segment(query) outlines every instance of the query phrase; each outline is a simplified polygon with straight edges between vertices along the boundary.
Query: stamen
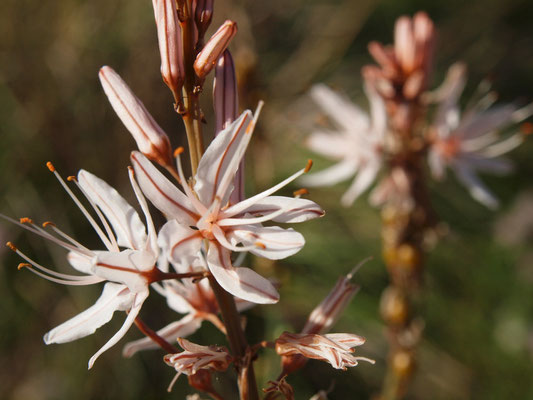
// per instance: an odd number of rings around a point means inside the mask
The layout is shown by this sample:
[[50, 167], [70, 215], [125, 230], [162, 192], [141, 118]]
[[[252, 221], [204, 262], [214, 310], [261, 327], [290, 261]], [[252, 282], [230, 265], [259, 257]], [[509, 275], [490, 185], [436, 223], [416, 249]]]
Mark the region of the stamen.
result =
[[185, 151], [184, 147], [181, 146], [179, 147], [174, 150], [173, 156], [176, 158]]
[[44, 228], [48, 227], [49, 226], [56, 226], [53, 222], [49, 221], [47, 221], [43, 223], [42, 226]]
[[17, 252], [17, 248], [16, 247], [12, 242], [8, 241], [6, 244], [6, 246], [10, 248], [12, 251]]
[[145, 198], [135, 179], [134, 171], [132, 167], [128, 165], [128, 170], [130, 181], [138, 202], [139, 203], [144, 214], [148, 231], [148, 235], [149, 239], [146, 245], [150, 245], [150, 250], [154, 251], [154, 250], [158, 249], [157, 244], [157, 233]]
[[20, 270], [27, 267], [27, 268], [31, 267], [31, 264], [27, 263], [19, 263], [19, 265], [17, 267], [18, 270]]
[[33, 220], [31, 218], [23, 217], [19, 219], [19, 221], [21, 224], [25, 224], [25, 223], [29, 224], [33, 224]]
[[114, 234], [109, 225], [106, 219], [103, 214], [99, 208], [88, 195], [84, 189], [79, 183], [77, 179], [72, 180], [84, 195], [98, 216], [107, 233], [107, 238], [109, 238], [113, 246], [115, 251], [119, 251], [119, 247]]
[[314, 162], [310, 159], [308, 159], [307, 164], [304, 170], [304, 173], [308, 173], [312, 167], [313, 163]]
[[169, 385], [167, 389], [167, 392], [171, 392], [174, 385], [181, 374], [181, 372], [178, 372], [174, 377]]
[[262, 246], [257, 246], [257, 243], [249, 246], [241, 246], [241, 247], [233, 245], [227, 240], [222, 230], [217, 226], [213, 225], [212, 231], [214, 236], [220, 244], [227, 249], [237, 252], [244, 252], [253, 250], [257, 250], [257, 248]]
[[306, 195], [310, 193], [309, 192], [306, 188], [302, 188], [293, 192], [294, 197], [300, 198], [302, 195]]
[[73, 238], [68, 235], [58, 228], [57, 228], [55, 224], [51, 222], [47, 222], [43, 223], [43, 228], [49, 227], [60, 236], [67, 240], [79, 249], [84, 251], [87, 254], [92, 254], [92, 253], [89, 249]]
[[78, 207], [82, 212], [98, 235], [106, 247], [110, 251], [115, 250], [112, 243], [110, 242], [109, 238], [107, 238], [102, 230], [98, 225], [94, 219], [87, 210], [81, 203], [58, 173], [50, 162], [48, 162], [47, 165], [50, 171], [53, 172], [55, 176], [66, 191]]
[[[22, 268], [26, 268], [35, 274], [42, 278], [55, 283], [72, 286], [82, 286], [96, 284], [101, 282], [106, 279], [99, 278], [94, 276], [88, 276], [83, 280], [64, 280], [55, 278], [42, 273], [38, 271], [33, 268], [28, 264]], [[19, 266], [20, 268], [20, 263]]]
[[351, 280], [361, 267], [368, 262], [373, 259], [373, 256], [369, 256], [358, 263], [351, 271], [346, 277], [349, 280]]
[[226, 218], [230, 218], [233, 216], [242, 212], [257, 202], [267, 197], [276, 192], [298, 178], [305, 173], [305, 168], [298, 171], [278, 184], [254, 196], [240, 202], [234, 205], [223, 211], [221, 217]]
[[[207, 208], [201, 203], [193, 192], [188, 184], [186, 179], [184, 175], [181, 160], [181, 153], [184, 151], [178, 151], [177, 154], [177, 164], [179, 177], [181, 181], [180, 183], [183, 188], [185, 193], [198, 213], [203, 214], [207, 213]], [[176, 149], [178, 150], [181, 148]]]
[[255, 246], [256, 246], [264, 250], [265, 248], [266, 250], [266, 245], [261, 242], [255, 242]]

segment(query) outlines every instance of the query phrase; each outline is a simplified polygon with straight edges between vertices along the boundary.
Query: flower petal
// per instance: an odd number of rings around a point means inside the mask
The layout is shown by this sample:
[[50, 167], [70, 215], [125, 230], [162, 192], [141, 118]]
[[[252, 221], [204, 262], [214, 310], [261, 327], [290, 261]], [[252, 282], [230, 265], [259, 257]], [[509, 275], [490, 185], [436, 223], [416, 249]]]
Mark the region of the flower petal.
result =
[[261, 276], [249, 268], [236, 268], [232, 266], [230, 258], [230, 252], [215, 242], [211, 242], [209, 248], [207, 258], [209, 268], [218, 283], [228, 292], [237, 297], [254, 303], [263, 304], [269, 304], [276, 303], [279, 299], [279, 294], [270, 281]]
[[491, 209], [495, 209], [499, 207], [499, 202], [480, 180], [474, 171], [473, 172], [469, 166], [457, 164], [457, 165], [452, 166], [459, 181], [468, 188], [469, 192], [473, 198]]
[[305, 240], [303, 236], [291, 228], [285, 229], [276, 226], [268, 227], [249, 225], [243, 225], [236, 228], [229, 236], [231, 241], [235, 244], [242, 243], [244, 246], [259, 245], [249, 252], [259, 256], [274, 260], [286, 258], [298, 252], [305, 245]]
[[[247, 146], [251, 138], [248, 128], [253, 119], [251, 113], [248, 109], [236, 120], [227, 126], [223, 131], [219, 133], [211, 143], [200, 160], [196, 176], [196, 182], [194, 188], [200, 200], [204, 204], [211, 204], [214, 200], [219, 190], [219, 186], [223, 177], [227, 174], [235, 175], [240, 161], [243, 157]], [[228, 196], [230, 191], [229, 189], [224, 195]], [[238, 162], [233, 161], [238, 157]], [[231, 168], [228, 172], [228, 167]]]
[[374, 181], [381, 166], [380, 163], [371, 162], [361, 167], [357, 175], [352, 184], [347, 191], [341, 198], [341, 202], [344, 206], [348, 206], [352, 205], [359, 195], [367, 189]]
[[154, 166], [145, 156], [135, 151], [131, 153], [131, 159], [138, 182], [143, 192], [154, 205], [169, 218], [175, 218], [184, 223], [190, 225], [194, 224], [198, 218], [189, 199]]
[[151, 252], [143, 251], [125, 250], [119, 253], [103, 251], [96, 251], [94, 256], [92, 270], [93, 274], [104, 279], [125, 284], [133, 292], [140, 292], [145, 291], [148, 285], [148, 279], [142, 275], [155, 267], [156, 258]]
[[88, 369], [91, 369], [94, 363], [99, 356], [104, 352], [116, 344], [127, 332], [133, 323], [139, 312], [145, 300], [148, 296], [149, 293], [147, 289], [145, 292], [139, 293], [134, 294], [133, 303], [125, 320], [122, 326], [111, 338], [111, 339], [91, 357], [88, 364]]
[[125, 285], [113, 283], [110, 282], [105, 284], [101, 295], [94, 305], [45, 334], [43, 339], [46, 344], [59, 343], [66, 343], [92, 334], [101, 326], [110, 321], [115, 311], [123, 311], [130, 308], [133, 300], [134, 294], [131, 293]]
[[[171, 344], [176, 341], [178, 337], [186, 337], [197, 331], [200, 327], [203, 320], [194, 316], [194, 314], [189, 314], [177, 321], [176, 321], [157, 331], [157, 334]], [[123, 356], [129, 358], [139, 351], [158, 348], [158, 345], [151, 339], [147, 337], [130, 342], [125, 345], [122, 352]]]
[[71, 251], [67, 254], [67, 259], [71, 266], [78, 271], [84, 273], [88, 275], [92, 275], [92, 270], [91, 272], [92, 264], [92, 257], [89, 257], [77, 252]]
[[78, 181], [86, 196], [99, 207], [111, 224], [116, 234], [118, 245], [132, 249], [139, 249], [144, 248], [147, 238], [145, 227], [135, 209], [113, 188], [103, 180], [84, 170], [80, 170], [78, 174]]
[[314, 101], [341, 127], [350, 132], [361, 130], [366, 131], [369, 127], [369, 121], [368, 117], [364, 111], [352, 103], [343, 96], [340, 95], [325, 85], [320, 84], [312, 87], [310, 94]]
[[[232, 218], [242, 218], [246, 214], [250, 214], [254, 216], [267, 215], [280, 209], [285, 208], [286, 212], [272, 219], [274, 222], [291, 223], [297, 223], [320, 217], [324, 215], [324, 210], [317, 204], [310, 200], [298, 198], [293, 198], [281, 196], [270, 196], [260, 200]], [[224, 218], [223, 213], [220, 218]]]
[[303, 185], [312, 187], [321, 186], [331, 186], [349, 178], [354, 175], [357, 171], [359, 163], [354, 159], [347, 159], [321, 171], [305, 175], [298, 181]]
[[348, 156], [353, 153], [353, 149], [348, 144], [352, 139], [349, 134], [350, 132], [346, 131], [341, 134], [334, 131], [325, 131], [321, 130], [312, 132], [306, 140], [305, 143], [310, 150], [326, 157], [334, 159], [341, 159]]
[[201, 248], [203, 238], [201, 234], [198, 230], [194, 230], [186, 226], [180, 224], [175, 220], [170, 220], [161, 229], [158, 236], [158, 244], [171, 262], [181, 265], [187, 265], [193, 262]]

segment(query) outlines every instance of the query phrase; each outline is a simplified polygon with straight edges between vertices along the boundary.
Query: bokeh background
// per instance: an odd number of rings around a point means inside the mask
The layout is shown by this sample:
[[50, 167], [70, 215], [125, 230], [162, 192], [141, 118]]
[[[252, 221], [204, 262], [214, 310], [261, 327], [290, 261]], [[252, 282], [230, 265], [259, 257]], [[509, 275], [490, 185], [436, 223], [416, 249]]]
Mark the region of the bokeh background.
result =
[[[78, 210], [44, 165], [50, 159], [64, 176], [73, 175], [82, 167], [100, 176], [132, 200], [126, 169], [134, 142], [111, 109], [96, 78], [100, 65], [112, 65], [126, 80], [178, 146], [184, 141], [184, 128], [172, 109], [170, 93], [161, 81], [152, 6], [149, 0], [65, 0], [54, 2], [27, 0], [3, 0], [0, 5], [0, 211], [15, 217], [28, 216], [39, 222], [50, 219], [84, 243], [96, 247], [99, 242]], [[213, 30], [226, 18], [237, 20], [240, 30], [232, 45], [242, 90], [241, 107], [254, 107], [258, 98], [267, 101], [247, 163], [248, 194], [266, 188], [302, 166], [310, 155], [301, 145], [319, 113], [304, 94], [314, 82], [325, 82], [341, 90], [366, 109], [359, 69], [371, 60], [365, 48], [370, 39], [390, 44], [395, 18], [425, 9], [435, 21], [439, 33], [433, 87], [439, 83], [449, 65], [459, 59], [468, 63], [470, 80], [465, 92], [472, 93], [481, 79], [490, 78], [502, 101], [533, 100], [533, 2], [525, 0], [417, 1], [373, 0], [303, 0], [255, 2], [216, 0]], [[409, 399], [533, 399], [533, 143], [531, 139], [512, 153], [517, 172], [505, 178], [484, 178], [502, 200], [502, 207], [494, 213], [475, 203], [453, 178], [431, 186], [435, 208], [449, 232], [429, 255], [423, 313], [426, 327], [419, 355], [418, 372], [409, 394]], [[162, 362], [162, 351], [145, 352], [127, 360], [121, 357], [122, 344], [141, 335], [133, 328], [122, 342], [101, 357], [90, 372], [86, 368], [88, 359], [120, 327], [123, 313], [90, 337], [69, 344], [45, 346], [41, 338], [45, 332], [94, 303], [101, 289], [93, 287], [71, 288], [53, 284], [16, 268], [19, 258], [0, 246], [0, 398], [19, 400], [48, 399], [159, 399], [184, 398], [190, 392], [183, 377], [169, 395], [165, 389], [175, 373]], [[355, 277], [362, 288], [333, 330], [362, 334], [368, 341], [357, 353], [376, 359], [376, 365], [363, 364], [346, 372], [334, 371], [326, 363], [313, 362], [289, 380], [297, 389], [297, 399], [306, 399], [318, 391], [332, 388], [329, 399], [371, 398], [379, 389], [385, 366], [386, 344], [378, 310], [380, 294], [387, 284], [387, 274], [380, 257], [380, 216], [362, 197], [347, 210], [337, 203], [347, 183], [325, 190], [314, 189], [310, 195], [328, 211], [325, 218], [296, 227], [306, 236], [307, 245], [299, 254], [275, 264], [255, 259], [246, 260], [256, 269], [280, 280], [282, 301], [276, 306], [257, 307], [246, 314], [250, 342], [274, 338], [284, 330], [299, 331], [312, 308], [324, 297], [338, 277], [368, 255], [375, 257]], [[0, 241], [10, 240], [46, 265], [67, 271], [64, 251], [1, 221]], [[142, 317], [156, 329], [177, 318], [155, 294], [142, 309]], [[278, 358], [264, 350], [257, 368], [261, 386], [279, 374]], [[200, 343], [223, 343], [223, 337], [207, 323], [191, 340]], [[210, 139], [212, 116], [210, 88], [206, 86], [203, 107], [207, 118], [206, 139]], [[219, 375], [216, 382], [232, 397], [228, 376]], [[330, 162], [314, 157], [317, 171]]]

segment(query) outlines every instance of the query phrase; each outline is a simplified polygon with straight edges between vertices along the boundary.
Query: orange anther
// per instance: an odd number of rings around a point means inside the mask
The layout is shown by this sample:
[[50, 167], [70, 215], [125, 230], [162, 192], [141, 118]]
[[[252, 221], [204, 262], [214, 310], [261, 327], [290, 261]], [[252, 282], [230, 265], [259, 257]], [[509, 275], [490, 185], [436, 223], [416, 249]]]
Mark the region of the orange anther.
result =
[[77, 181], [77, 178], [74, 176], [68, 176], [67, 179], [67, 181], [75, 181], [73, 182]]
[[43, 223], [42, 226], [44, 228], [48, 227], [49, 226], [55, 226], [53, 227], [57, 226], [52, 222], [51, 221], [47, 221]]
[[307, 164], [304, 170], [304, 173], [310, 172], [309, 171], [311, 168], [313, 164], [313, 161], [310, 159], [308, 159]]
[[266, 249], [266, 245], [261, 242], [256, 242], [255, 245], [256, 246], [262, 249]]
[[19, 222], [22, 224], [33, 224], [33, 220], [30, 218], [27, 217], [23, 217], [19, 219]]
[[31, 264], [25, 263], [19, 263], [18, 267], [16, 268], [19, 270], [23, 269], [21, 268], [31, 267]]
[[294, 191], [293, 194], [296, 198], [297, 197], [308, 194], [309, 193], [307, 189], [305, 188], [301, 188], [301, 189]]
[[525, 135], [528, 135], [533, 134], [533, 123], [529, 122], [524, 122], [520, 127], [521, 132]]
[[181, 147], [176, 148], [173, 153], [174, 157], [179, 157], [177, 156], [181, 154], [185, 151], [184, 147], [180, 146]]
[[10, 248], [11, 250], [16, 252], [17, 250], [16, 246], [11, 242], [7, 242], [6, 245], [6, 246]]
[[50, 161], [46, 163], [46, 165], [51, 172], [55, 172], [55, 168], [51, 162]]

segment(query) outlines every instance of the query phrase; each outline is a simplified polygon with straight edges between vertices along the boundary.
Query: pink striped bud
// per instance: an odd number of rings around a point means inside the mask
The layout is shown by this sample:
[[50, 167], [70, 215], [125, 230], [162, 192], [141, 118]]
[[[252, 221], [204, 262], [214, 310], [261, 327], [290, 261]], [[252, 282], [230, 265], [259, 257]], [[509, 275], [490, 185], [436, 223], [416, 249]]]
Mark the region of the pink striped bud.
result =
[[211, 23], [212, 19], [214, 4], [214, 0], [197, 0], [195, 12], [195, 21], [198, 31], [199, 37], [203, 37], [208, 28]]
[[226, 20], [220, 27], [211, 37], [203, 48], [198, 54], [194, 63], [194, 69], [198, 77], [202, 79], [215, 67], [215, 64], [218, 59], [226, 49], [230, 42], [237, 32], [237, 25], [234, 21]]
[[176, 5], [175, 0], [153, 0], [153, 5], [158, 37], [161, 60], [161, 73], [164, 81], [173, 93], [175, 98], [178, 99], [184, 80], [184, 68], [181, 30], [177, 16]]
[[140, 100], [136, 97], [128, 86], [112, 68], [105, 66], [99, 70], [99, 77], [103, 88], [114, 110], [135, 140], [139, 149], [145, 156], [162, 165], [172, 165], [173, 161], [171, 151], [171, 145], [168, 137], [161, 127], [158, 125]]

